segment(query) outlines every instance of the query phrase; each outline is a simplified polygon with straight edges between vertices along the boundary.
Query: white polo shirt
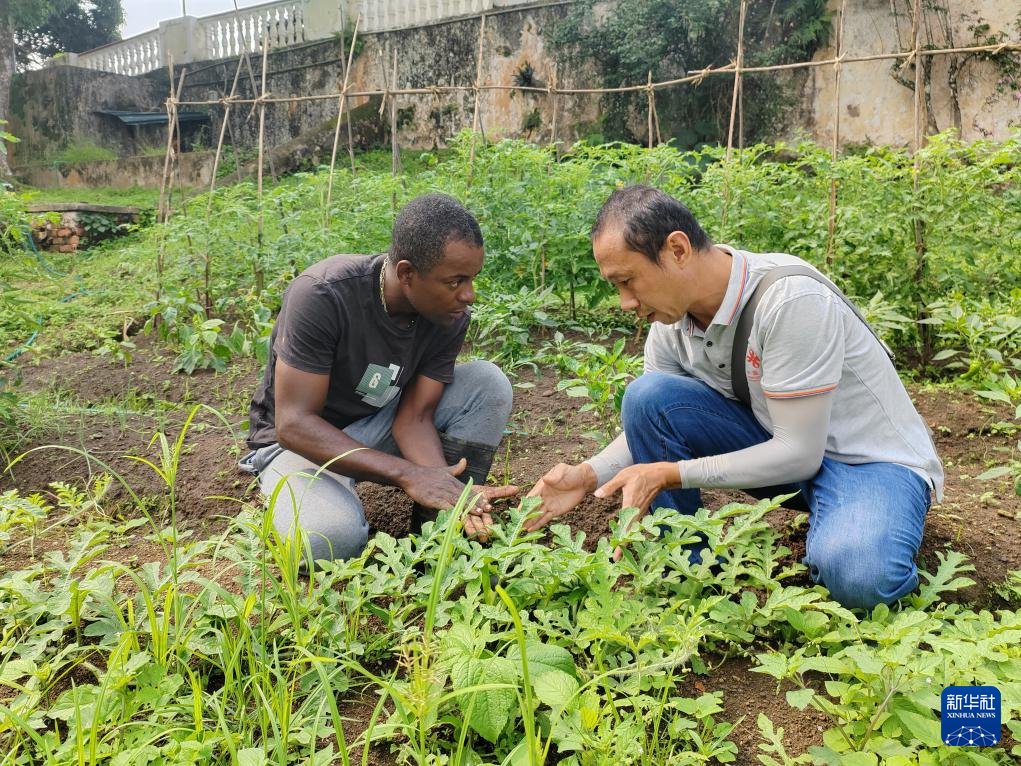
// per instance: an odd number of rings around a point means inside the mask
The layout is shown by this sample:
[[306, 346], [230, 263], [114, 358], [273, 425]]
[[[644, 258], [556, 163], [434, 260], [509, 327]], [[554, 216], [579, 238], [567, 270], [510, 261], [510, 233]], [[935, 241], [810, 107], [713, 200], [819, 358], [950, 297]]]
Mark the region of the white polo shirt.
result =
[[[866, 326], [828, 287], [807, 276], [791, 276], [776, 281], [762, 295], [752, 322], [745, 365], [753, 414], [767, 432], [773, 433], [766, 398], [783, 399], [833, 392], [833, 401], [825, 452], [826, 457], [849, 464], [881, 462], [901, 464], [926, 479], [938, 500], [942, 498], [943, 470], [926, 426], [915, 409], [887, 354]], [[811, 265], [789, 254], [757, 254], [719, 244], [733, 259], [729, 282], [722, 304], [708, 327], [702, 332], [688, 314], [672, 325], [653, 323], [645, 347], [645, 369], [694, 376], [725, 396], [735, 399], [731, 384], [731, 354], [738, 316], [761, 278], [774, 266]], [[622, 456], [609, 449], [589, 461], [604, 480], [611, 465], [620, 468]], [[687, 486], [709, 486], [691, 476]]]

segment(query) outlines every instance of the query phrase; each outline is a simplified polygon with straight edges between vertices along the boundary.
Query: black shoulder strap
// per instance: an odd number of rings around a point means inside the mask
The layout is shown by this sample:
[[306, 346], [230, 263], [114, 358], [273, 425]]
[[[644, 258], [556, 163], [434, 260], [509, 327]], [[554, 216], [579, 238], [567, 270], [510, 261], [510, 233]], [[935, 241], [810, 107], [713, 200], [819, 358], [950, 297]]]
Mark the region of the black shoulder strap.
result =
[[778, 280], [790, 276], [808, 276], [825, 285], [841, 299], [866, 326], [883, 348], [892, 361], [895, 355], [888, 346], [878, 335], [855, 305], [828, 279], [813, 269], [800, 265], [774, 267], [762, 277], [739, 315], [732, 349], [731, 370], [732, 389], [735, 397], [746, 405], [750, 407], [750, 395], [744, 364], [752, 324], [756, 308], [762, 296], [769, 287]]

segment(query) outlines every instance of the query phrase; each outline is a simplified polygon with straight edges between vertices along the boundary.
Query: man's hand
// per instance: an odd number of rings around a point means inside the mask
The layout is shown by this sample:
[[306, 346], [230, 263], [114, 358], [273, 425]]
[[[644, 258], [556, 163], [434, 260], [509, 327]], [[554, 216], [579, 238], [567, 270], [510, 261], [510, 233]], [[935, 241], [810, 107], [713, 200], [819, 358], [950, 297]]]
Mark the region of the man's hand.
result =
[[[632, 524], [637, 523], [647, 514], [651, 503], [657, 494], [665, 489], [677, 488], [682, 484], [678, 464], [674, 462], [658, 462], [646, 464], [637, 464], [621, 470], [615, 477], [594, 492], [596, 497], [607, 498], [620, 491], [622, 495], [621, 508], [636, 507], [639, 512], [633, 519]], [[613, 556], [614, 562], [622, 557], [622, 548], [616, 547]]]
[[[415, 466], [401, 484], [402, 489], [416, 502], [425, 507], [443, 510], [455, 507], [466, 485], [454, 477], [463, 473], [468, 464], [463, 457], [457, 464], [445, 467]], [[472, 496], [469, 500], [469, 511], [464, 522], [465, 532], [470, 536], [477, 536], [484, 542], [488, 537], [488, 531], [493, 522], [491, 517], [492, 501], [516, 495], [519, 491], [518, 486], [508, 485], [499, 487], [481, 486], [472, 486]]]
[[574, 465], [559, 463], [548, 471], [533, 487], [528, 493], [527, 497], [539, 497], [542, 501], [540, 509], [543, 513], [525, 523], [525, 529], [529, 531], [538, 530], [554, 519], [568, 512], [577, 506], [587, 493], [595, 489], [597, 480], [595, 472], [589, 464], [585, 463]]

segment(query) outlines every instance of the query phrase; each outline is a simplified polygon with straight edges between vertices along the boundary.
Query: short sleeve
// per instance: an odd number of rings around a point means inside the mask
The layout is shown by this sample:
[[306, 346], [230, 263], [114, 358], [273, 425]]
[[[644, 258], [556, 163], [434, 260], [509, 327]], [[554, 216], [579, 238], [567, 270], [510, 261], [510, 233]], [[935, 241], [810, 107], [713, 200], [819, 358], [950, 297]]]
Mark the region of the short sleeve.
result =
[[308, 275], [298, 275], [286, 291], [276, 325], [276, 339], [273, 347], [278, 357], [291, 367], [307, 372], [322, 374], [331, 373], [336, 352], [342, 340], [342, 332], [336, 297], [327, 285]]
[[456, 359], [461, 350], [468, 327], [470, 318], [466, 317], [461, 320], [459, 325], [443, 330], [435, 335], [423, 356], [415, 373], [445, 384], [452, 382]]
[[[781, 297], [758, 320], [759, 327], [755, 334], [759, 342], [762, 369], [761, 386], [766, 398], [779, 399], [815, 395], [836, 389], [840, 381], [845, 354], [844, 312], [841, 300], [833, 293], [820, 293], [825, 287], [812, 285], [811, 290]], [[799, 279], [795, 277], [784, 281], [793, 281]]]

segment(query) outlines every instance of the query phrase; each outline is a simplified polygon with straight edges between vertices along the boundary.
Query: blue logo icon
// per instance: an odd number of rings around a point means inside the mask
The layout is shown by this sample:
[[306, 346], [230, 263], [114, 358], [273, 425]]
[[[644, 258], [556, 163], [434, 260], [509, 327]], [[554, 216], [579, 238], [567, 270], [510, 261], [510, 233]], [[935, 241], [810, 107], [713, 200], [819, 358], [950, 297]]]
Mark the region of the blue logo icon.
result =
[[1001, 693], [995, 686], [949, 686], [944, 689], [941, 696], [941, 737], [945, 745], [954, 746], [990, 746], [999, 744], [1001, 736]]

